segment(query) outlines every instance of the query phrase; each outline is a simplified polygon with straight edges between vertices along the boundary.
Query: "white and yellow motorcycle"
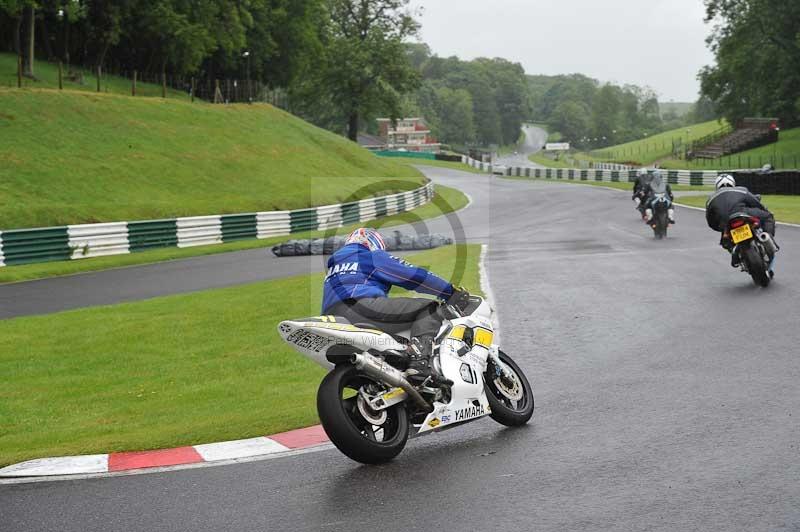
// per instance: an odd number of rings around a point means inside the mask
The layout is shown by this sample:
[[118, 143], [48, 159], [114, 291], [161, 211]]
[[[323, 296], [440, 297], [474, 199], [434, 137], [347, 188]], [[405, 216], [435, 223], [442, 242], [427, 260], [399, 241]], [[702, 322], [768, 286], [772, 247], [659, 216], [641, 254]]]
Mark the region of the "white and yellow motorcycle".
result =
[[324, 316], [284, 321], [278, 326], [281, 337], [297, 351], [326, 368], [332, 368], [318, 388], [317, 407], [323, 428], [336, 447], [354, 461], [371, 464], [390, 461], [404, 449], [408, 438], [449, 428], [487, 416], [506, 426], [518, 426], [526, 423], [533, 415], [534, 401], [531, 385], [518, 365], [495, 344], [491, 318], [492, 309], [481, 297], [471, 296], [469, 305], [460, 313], [454, 307], [441, 304], [438, 310], [445, 319], [435, 342], [432, 363], [438, 373], [453, 384], [435, 385], [431, 379], [414, 387], [403, 374], [408, 362], [404, 353], [409, 334], [390, 335], [367, 323], [351, 323], [337, 316]]

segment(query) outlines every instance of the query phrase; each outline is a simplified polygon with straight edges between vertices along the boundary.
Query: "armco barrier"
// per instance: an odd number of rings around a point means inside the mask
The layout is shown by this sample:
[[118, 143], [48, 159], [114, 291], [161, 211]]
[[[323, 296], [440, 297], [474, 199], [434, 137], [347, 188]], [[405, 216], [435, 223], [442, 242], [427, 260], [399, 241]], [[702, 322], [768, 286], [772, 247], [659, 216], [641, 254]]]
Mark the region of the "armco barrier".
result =
[[290, 211], [276, 211], [240, 214], [186, 217], [175, 219], [76, 225], [57, 227], [0, 231], [0, 266], [95, 257], [128, 253], [163, 247], [186, 247], [216, 244], [254, 238], [262, 239], [310, 230], [327, 230], [413, 209], [430, 201], [434, 193], [433, 184], [429, 183], [415, 190], [354, 202]]
[[[761, 194], [800, 195], [800, 171], [773, 172], [765, 174], [737, 171], [721, 171], [660, 170], [666, 176], [670, 184], [676, 184], [698, 186], [713, 186], [718, 175], [726, 172], [734, 175], [738, 185], [747, 187], [751, 192]], [[542, 169], [514, 167], [507, 169], [506, 176], [512, 176], [564, 180], [634, 183], [639, 170], [564, 169], [560, 169], [540, 168]]]
[[[638, 174], [638, 170], [612, 170], [590, 169], [567, 169], [510, 167], [506, 172], [506, 176], [515, 176], [558, 180], [581, 181], [611, 182], [634, 183]], [[661, 170], [670, 184], [676, 184], [702, 186], [713, 186], [716, 178], [723, 171], [707, 171], [669, 170]]]

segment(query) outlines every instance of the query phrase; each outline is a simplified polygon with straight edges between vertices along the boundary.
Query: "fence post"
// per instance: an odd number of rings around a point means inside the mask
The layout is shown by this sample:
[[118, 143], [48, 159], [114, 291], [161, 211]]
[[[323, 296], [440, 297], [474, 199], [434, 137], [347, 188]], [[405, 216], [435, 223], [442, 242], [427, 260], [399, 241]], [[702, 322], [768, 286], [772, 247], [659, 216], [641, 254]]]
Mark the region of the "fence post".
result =
[[135, 97], [136, 96], [137, 82], [138, 71], [134, 69], [133, 73], [131, 91], [131, 95]]
[[22, 88], [22, 56], [18, 54], [17, 59], [17, 82], [18, 88]]
[[196, 87], [195, 83], [195, 79], [193, 76], [191, 79], [191, 102], [194, 102], [195, 94], [195, 87]]
[[60, 60], [58, 63], [58, 84], [59, 90], [63, 90], [63, 78], [62, 63]]
[[96, 69], [96, 77], [97, 81], [96, 86], [96, 90], [97, 92], [101, 92], [101, 67], [99, 64]]
[[161, 80], [162, 82], [162, 98], [166, 98], [166, 76], [165, 72], [162, 72]]

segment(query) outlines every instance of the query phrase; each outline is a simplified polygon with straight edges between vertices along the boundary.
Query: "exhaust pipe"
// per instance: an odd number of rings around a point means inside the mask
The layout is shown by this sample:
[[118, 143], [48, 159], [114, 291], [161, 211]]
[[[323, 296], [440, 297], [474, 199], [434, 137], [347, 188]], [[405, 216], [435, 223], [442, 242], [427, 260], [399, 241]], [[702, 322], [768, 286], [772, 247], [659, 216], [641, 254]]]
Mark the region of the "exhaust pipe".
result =
[[353, 362], [356, 368], [370, 376], [380, 380], [389, 385], [403, 389], [417, 404], [421, 409], [428, 413], [433, 411], [433, 406], [421, 396], [421, 394], [412, 386], [401, 372], [377, 358], [367, 353], [353, 355]]
[[767, 252], [770, 257], [774, 257], [778, 250], [776, 245], [773, 239], [769, 233], [765, 232], [760, 232], [758, 236], [759, 241], [763, 244]]

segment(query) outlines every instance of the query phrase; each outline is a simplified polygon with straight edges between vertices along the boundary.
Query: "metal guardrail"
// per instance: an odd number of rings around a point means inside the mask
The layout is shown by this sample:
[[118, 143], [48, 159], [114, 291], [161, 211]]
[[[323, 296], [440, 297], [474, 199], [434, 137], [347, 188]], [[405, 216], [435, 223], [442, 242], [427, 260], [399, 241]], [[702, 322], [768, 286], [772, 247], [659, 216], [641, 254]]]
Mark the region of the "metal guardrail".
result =
[[[634, 183], [638, 174], [638, 170], [572, 169], [536, 168], [522, 167], [507, 168], [506, 175], [510, 176], [577, 181], [613, 182]], [[720, 171], [661, 170], [671, 184], [678, 184], [698, 186], [708, 186], [713, 185], [718, 175], [726, 172]]]
[[339, 204], [289, 211], [272, 211], [238, 214], [188, 217], [159, 220], [74, 225], [55, 227], [0, 231], [0, 266], [6, 266], [50, 261], [71, 260], [129, 253], [164, 247], [187, 247], [218, 244], [246, 239], [261, 239], [312, 230], [326, 230], [411, 210], [431, 201], [434, 194], [433, 184], [429, 183], [415, 190], [343, 204]]

